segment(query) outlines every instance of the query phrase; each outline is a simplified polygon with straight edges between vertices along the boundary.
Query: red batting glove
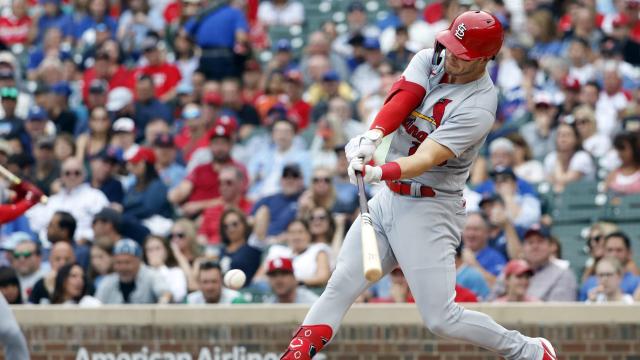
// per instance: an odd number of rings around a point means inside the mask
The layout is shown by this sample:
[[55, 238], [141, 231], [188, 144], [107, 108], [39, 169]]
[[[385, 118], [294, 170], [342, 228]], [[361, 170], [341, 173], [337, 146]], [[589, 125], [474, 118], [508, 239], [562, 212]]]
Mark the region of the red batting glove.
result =
[[27, 191], [27, 192], [24, 198], [28, 201], [34, 204], [37, 204], [40, 200], [44, 194], [43, 193], [40, 189], [31, 183], [26, 181], [22, 181], [21, 183]]

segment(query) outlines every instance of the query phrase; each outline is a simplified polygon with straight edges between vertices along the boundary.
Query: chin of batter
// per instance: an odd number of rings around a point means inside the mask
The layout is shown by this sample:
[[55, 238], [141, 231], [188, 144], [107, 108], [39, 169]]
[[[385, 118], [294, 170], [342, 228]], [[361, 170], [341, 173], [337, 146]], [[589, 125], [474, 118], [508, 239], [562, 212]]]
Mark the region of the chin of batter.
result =
[[[350, 140], [345, 149], [351, 180], [355, 184], [355, 171], [362, 171], [365, 182], [374, 183], [383, 181], [388, 185], [369, 201], [369, 208], [378, 242], [383, 272], [387, 273], [398, 266], [402, 269], [426, 327], [436, 335], [467, 342], [490, 350], [509, 360], [556, 360], [552, 345], [545, 339], [527, 337], [518, 332], [505, 329], [485, 314], [465, 309], [454, 302], [456, 277], [455, 254], [466, 217], [465, 203], [462, 193], [471, 165], [494, 123], [498, 100], [498, 93], [486, 70], [486, 65], [500, 50], [504, 36], [502, 26], [493, 15], [480, 11], [470, 11], [457, 16], [448, 29], [438, 34], [434, 48], [418, 52], [390, 91], [383, 107], [367, 132]], [[323, 294], [312, 307], [290, 343], [282, 359], [306, 360], [311, 358], [327, 344], [338, 330], [343, 317], [355, 299], [370, 285], [363, 273], [360, 236], [361, 226], [359, 217], [348, 231], [338, 258], [336, 268]], [[384, 135], [394, 134], [385, 164], [378, 166], [367, 165]]]

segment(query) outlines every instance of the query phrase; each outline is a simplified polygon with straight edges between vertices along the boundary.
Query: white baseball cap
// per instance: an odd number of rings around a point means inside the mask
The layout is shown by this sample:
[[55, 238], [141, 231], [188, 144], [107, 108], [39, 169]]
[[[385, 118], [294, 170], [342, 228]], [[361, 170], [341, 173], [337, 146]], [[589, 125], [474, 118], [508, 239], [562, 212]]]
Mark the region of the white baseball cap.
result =
[[108, 93], [106, 107], [107, 111], [118, 111], [120, 110], [132, 102], [134, 98], [133, 94], [131, 90], [125, 87], [117, 87], [113, 89]]
[[115, 132], [134, 132], [135, 130], [135, 123], [133, 119], [127, 117], [123, 117], [118, 119], [114, 122], [112, 126], [112, 130]]

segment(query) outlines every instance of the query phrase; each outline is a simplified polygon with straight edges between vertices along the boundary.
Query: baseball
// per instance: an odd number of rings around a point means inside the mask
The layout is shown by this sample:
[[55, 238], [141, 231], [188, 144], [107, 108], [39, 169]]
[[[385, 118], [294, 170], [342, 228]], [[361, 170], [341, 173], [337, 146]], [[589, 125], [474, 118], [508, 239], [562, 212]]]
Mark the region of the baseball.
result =
[[242, 270], [238, 269], [232, 269], [227, 271], [224, 277], [224, 283], [226, 287], [236, 290], [242, 288], [245, 283], [246, 279], [246, 275]]

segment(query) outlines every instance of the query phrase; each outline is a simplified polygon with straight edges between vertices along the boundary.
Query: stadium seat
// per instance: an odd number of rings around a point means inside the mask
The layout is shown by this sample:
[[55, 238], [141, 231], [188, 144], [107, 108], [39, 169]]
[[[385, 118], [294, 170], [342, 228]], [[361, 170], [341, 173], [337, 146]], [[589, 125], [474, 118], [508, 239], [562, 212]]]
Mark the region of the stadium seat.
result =
[[553, 236], [557, 238], [561, 245], [562, 258], [570, 261], [571, 268], [577, 276], [581, 276], [586, 261], [589, 255], [586, 246], [586, 242], [583, 235], [589, 227], [590, 223], [580, 223], [574, 224], [554, 225], [551, 230]]
[[611, 196], [607, 206], [605, 218], [615, 222], [625, 222], [640, 221], [640, 194], [635, 195], [619, 196]]

